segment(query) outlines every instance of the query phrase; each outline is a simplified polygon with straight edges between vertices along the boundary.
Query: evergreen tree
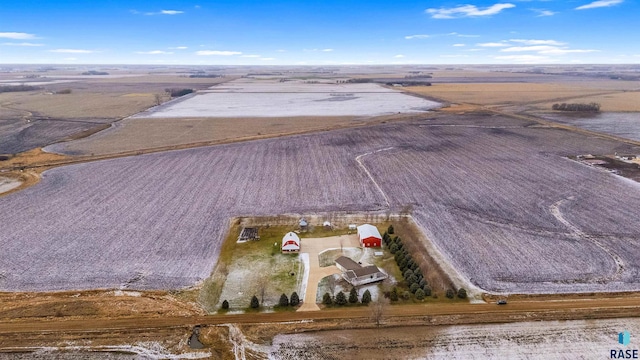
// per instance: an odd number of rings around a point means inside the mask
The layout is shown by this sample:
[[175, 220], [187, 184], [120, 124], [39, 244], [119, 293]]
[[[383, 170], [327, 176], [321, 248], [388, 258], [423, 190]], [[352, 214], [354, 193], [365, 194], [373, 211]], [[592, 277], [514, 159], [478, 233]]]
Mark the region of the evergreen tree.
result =
[[290, 300], [289, 302], [291, 306], [298, 306], [300, 302], [299, 296], [298, 296], [297, 292], [293, 292], [290, 298]]
[[425, 294], [425, 296], [430, 296], [432, 295], [432, 291], [430, 287], [428, 285], [424, 285], [422, 288]]
[[322, 303], [325, 305], [332, 305], [333, 303], [333, 301], [330, 294], [328, 292], [324, 294], [323, 297]]
[[258, 299], [257, 296], [254, 295], [251, 300], [250, 307], [254, 309], [256, 309], [260, 307], [260, 304]]
[[347, 299], [345, 295], [342, 291], [339, 291], [335, 298], [335, 304], [341, 306], [347, 304]]
[[394, 234], [394, 230], [393, 225], [389, 225], [388, 230], [387, 228], [387, 233], [390, 234]]
[[356, 287], [352, 287], [350, 291], [349, 297], [348, 299], [349, 303], [356, 304], [354, 303], [358, 303], [358, 294], [356, 289], [354, 288]]
[[409, 288], [411, 292], [415, 294], [418, 289], [420, 289], [419, 285], [416, 283], [412, 283]]
[[279, 302], [279, 306], [281, 307], [285, 307], [289, 306], [289, 300], [287, 296], [283, 293], [280, 298]]
[[[366, 290], [363, 295], [362, 298], [361, 302], [366, 305], [370, 303], [371, 301], [371, 294], [369, 290]], [[397, 294], [396, 295], [397, 297]]]
[[225, 299], [222, 303], [221, 309], [222, 308], [224, 310], [228, 310], [229, 308], [229, 302], [226, 300]]
[[447, 289], [446, 292], [446, 297], [450, 299], [453, 299], [454, 297], [454, 291], [451, 289]]
[[457, 296], [461, 299], [466, 299], [467, 297], [467, 293], [466, 289], [462, 288], [461, 287], [458, 291]]
[[426, 294], [425, 293], [422, 289], [418, 289], [415, 294], [416, 299], [418, 300], [422, 300], [424, 299]]

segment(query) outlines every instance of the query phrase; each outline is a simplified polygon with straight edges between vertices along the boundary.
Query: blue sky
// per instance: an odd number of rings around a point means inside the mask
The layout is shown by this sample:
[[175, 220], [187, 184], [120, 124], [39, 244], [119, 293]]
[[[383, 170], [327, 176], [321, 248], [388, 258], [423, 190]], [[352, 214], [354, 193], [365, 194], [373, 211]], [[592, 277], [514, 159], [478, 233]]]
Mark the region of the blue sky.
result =
[[640, 27], [638, 23], [639, 5], [634, 0], [613, 0], [409, 1], [402, 0], [392, 1], [248, 1], [154, 1], [4, 0], [0, 6], [0, 63], [134, 64], [281, 65], [313, 64], [322, 65], [345, 64], [472, 64], [533, 63], [553, 64], [574, 63], [640, 63]]

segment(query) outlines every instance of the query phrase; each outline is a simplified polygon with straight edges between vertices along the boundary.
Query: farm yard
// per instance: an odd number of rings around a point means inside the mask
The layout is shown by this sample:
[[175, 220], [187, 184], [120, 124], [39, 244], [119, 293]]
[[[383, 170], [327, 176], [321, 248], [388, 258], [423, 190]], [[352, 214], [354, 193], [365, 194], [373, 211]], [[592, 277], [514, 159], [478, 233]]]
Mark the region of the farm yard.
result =
[[459, 273], [459, 277], [491, 292], [577, 292], [639, 290], [640, 248], [637, 238], [640, 226], [635, 220], [640, 206], [639, 184], [566, 159], [571, 154], [638, 151], [629, 145], [552, 128], [538, 128], [525, 121], [478, 113], [462, 116], [440, 115], [422, 120], [192, 149], [86, 163], [48, 170], [38, 185], [0, 198], [0, 216], [3, 220], [0, 241], [0, 290], [48, 290], [102, 288], [143, 289], [167, 289], [193, 286], [208, 277], [218, 257], [230, 217], [234, 216], [342, 212], [398, 212], [410, 206], [413, 218], [433, 246]]

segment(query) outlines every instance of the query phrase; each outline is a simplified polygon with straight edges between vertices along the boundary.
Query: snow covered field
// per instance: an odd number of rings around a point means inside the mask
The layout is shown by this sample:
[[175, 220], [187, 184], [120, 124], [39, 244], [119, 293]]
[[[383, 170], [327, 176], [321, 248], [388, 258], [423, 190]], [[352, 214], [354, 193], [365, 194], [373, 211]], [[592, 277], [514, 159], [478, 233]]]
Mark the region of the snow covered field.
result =
[[437, 107], [441, 104], [370, 83], [358, 84], [305, 83], [301, 81], [281, 82], [270, 80], [240, 79], [182, 99], [146, 111], [134, 116], [134, 118], [232, 117], [285, 117], [308, 116], [373, 116], [398, 113], [420, 113]]
[[[635, 334], [640, 334], [640, 320], [633, 318], [628, 319], [602, 320], [530, 322], [503, 324], [390, 328], [384, 331], [376, 330], [338, 330], [304, 334], [277, 335], [274, 339], [272, 349], [269, 355], [270, 359], [325, 359], [339, 353], [341, 358], [350, 359], [453, 359], [468, 360], [491, 359], [533, 359], [548, 360], [571, 359], [610, 359], [610, 350], [640, 349], [640, 342]], [[631, 343], [627, 346], [618, 344], [618, 333], [625, 330], [631, 332]]]

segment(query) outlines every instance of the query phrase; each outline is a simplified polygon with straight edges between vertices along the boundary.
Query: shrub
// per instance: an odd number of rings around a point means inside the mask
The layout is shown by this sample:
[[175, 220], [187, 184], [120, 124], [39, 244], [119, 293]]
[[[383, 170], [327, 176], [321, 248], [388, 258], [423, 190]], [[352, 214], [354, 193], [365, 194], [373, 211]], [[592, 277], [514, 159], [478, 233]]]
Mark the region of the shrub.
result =
[[356, 289], [354, 288], [356, 287], [352, 287], [349, 295], [348, 302], [353, 304], [358, 303], [358, 294]]
[[229, 308], [229, 302], [226, 300], [225, 300], [222, 302], [221, 309], [226, 310], [230, 309]]
[[394, 287], [390, 293], [389, 297], [391, 301], [398, 301], [399, 297], [398, 295], [398, 291], [396, 287]]
[[418, 289], [415, 294], [416, 299], [419, 300], [424, 300], [424, 299], [426, 295], [425, 293], [422, 289]]
[[281, 307], [285, 307], [289, 306], [289, 300], [286, 294], [283, 293], [280, 298], [279, 302], [279, 306]]
[[446, 292], [446, 297], [450, 299], [453, 299], [454, 297], [454, 291], [451, 289], [447, 289]]
[[56, 94], [70, 94], [72, 93], [72, 89], [64, 89], [57, 91]]
[[[368, 305], [371, 301], [371, 294], [369, 290], [366, 290], [363, 295], [362, 298], [361, 302], [366, 305], [367, 303]], [[397, 293], [396, 296], [397, 298]]]
[[290, 298], [290, 300], [289, 302], [291, 306], [298, 306], [300, 302], [299, 296], [298, 296], [297, 292], [293, 292]]
[[260, 307], [260, 304], [258, 299], [257, 296], [254, 295], [251, 300], [250, 306], [252, 309], [256, 309]]
[[341, 290], [336, 296], [335, 299], [335, 304], [341, 306], [346, 304], [347, 303], [347, 299], [345, 295]]
[[411, 293], [408, 291], [404, 291], [402, 295], [402, 298], [405, 300], [409, 300], [411, 296]]
[[[428, 285], [424, 285], [422, 288], [425, 295], [426, 296], [430, 296], [432, 295], [432, 291], [430, 287]], [[435, 295], [434, 296], [435, 298]]]
[[467, 297], [467, 293], [466, 289], [462, 288], [460, 288], [457, 294], [458, 298], [462, 299], [466, 299]]
[[332, 305], [333, 303], [333, 301], [330, 294], [328, 292], [324, 294], [323, 297], [322, 303], [325, 305]]

